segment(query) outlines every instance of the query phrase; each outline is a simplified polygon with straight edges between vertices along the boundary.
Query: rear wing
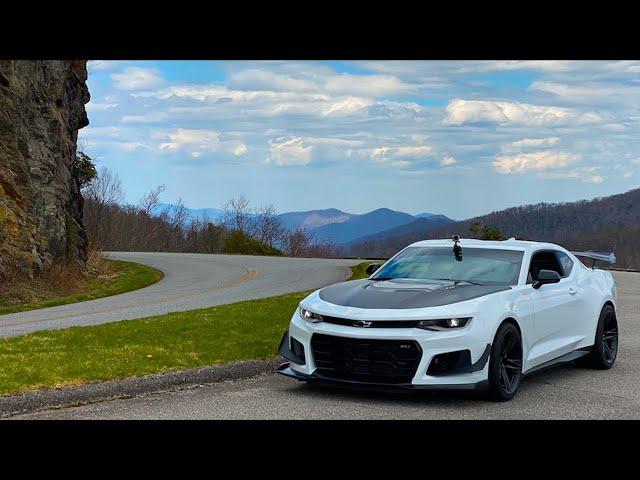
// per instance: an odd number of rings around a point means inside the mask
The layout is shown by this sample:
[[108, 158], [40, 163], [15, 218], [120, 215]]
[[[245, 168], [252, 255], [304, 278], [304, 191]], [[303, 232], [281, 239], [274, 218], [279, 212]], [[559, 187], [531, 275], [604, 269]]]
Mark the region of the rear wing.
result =
[[597, 260], [607, 262], [612, 264], [616, 262], [616, 258], [613, 252], [609, 253], [598, 252], [592, 251], [586, 251], [582, 252], [570, 252], [576, 256], [590, 258], [592, 261], [592, 267], [595, 267], [595, 263]]

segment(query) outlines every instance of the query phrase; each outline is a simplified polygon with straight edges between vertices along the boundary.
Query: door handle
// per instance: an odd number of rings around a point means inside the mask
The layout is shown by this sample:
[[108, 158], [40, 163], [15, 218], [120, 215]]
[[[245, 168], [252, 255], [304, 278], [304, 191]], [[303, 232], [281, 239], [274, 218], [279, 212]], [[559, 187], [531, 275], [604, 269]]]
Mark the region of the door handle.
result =
[[572, 295], [576, 295], [578, 293], [576, 289], [572, 287], [570, 287], [568, 291], [569, 294]]

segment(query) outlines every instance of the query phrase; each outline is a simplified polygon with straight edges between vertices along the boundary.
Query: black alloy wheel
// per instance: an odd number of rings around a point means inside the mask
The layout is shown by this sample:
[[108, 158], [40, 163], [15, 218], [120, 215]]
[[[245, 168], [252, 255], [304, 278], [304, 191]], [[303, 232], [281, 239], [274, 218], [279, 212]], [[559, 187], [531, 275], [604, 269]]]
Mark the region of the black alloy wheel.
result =
[[504, 323], [499, 329], [495, 338], [492, 349], [489, 368], [489, 391], [490, 397], [496, 400], [503, 401], [512, 399], [515, 395], [519, 388], [522, 375], [522, 344], [520, 332], [514, 324], [510, 323]]
[[619, 342], [619, 331], [616, 314], [614, 309], [609, 303], [602, 308], [598, 322], [593, 346], [589, 354], [577, 360], [576, 364], [596, 369], [608, 369], [613, 366], [617, 358]]

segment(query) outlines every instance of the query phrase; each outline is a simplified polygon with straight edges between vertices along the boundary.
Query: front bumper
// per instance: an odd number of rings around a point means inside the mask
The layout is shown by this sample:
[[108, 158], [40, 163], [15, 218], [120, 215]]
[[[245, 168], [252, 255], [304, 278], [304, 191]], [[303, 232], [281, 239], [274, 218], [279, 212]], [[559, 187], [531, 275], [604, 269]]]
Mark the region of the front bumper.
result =
[[316, 382], [329, 385], [340, 386], [347, 386], [367, 388], [403, 389], [418, 390], [445, 390], [474, 391], [485, 390], [488, 385], [487, 379], [481, 380], [475, 383], [468, 383], [448, 384], [444, 383], [432, 384], [418, 384], [408, 383], [400, 384], [394, 383], [362, 382], [351, 380], [345, 380], [328, 377], [316, 373], [309, 375], [304, 374], [296, 371], [291, 368], [290, 363], [283, 363], [276, 371], [280, 374], [303, 381], [312, 382]]
[[[478, 390], [486, 387], [488, 374], [488, 362], [491, 347], [487, 340], [484, 331], [472, 322], [469, 326], [456, 331], [446, 332], [434, 332], [413, 328], [362, 328], [323, 323], [310, 323], [303, 320], [295, 313], [291, 321], [290, 328], [284, 335], [280, 347], [280, 354], [290, 362], [280, 367], [278, 373], [305, 381], [315, 381], [345, 385], [363, 386], [367, 385], [400, 388], [450, 390]], [[383, 383], [355, 380], [351, 378], [338, 378], [326, 375], [316, 367], [311, 341], [314, 334], [326, 335], [361, 340], [398, 340], [415, 342], [419, 345], [421, 356], [411, 381]], [[429, 367], [435, 358], [453, 352], [465, 352], [455, 366], [444, 372], [434, 373]], [[292, 350], [292, 342], [296, 346]]]

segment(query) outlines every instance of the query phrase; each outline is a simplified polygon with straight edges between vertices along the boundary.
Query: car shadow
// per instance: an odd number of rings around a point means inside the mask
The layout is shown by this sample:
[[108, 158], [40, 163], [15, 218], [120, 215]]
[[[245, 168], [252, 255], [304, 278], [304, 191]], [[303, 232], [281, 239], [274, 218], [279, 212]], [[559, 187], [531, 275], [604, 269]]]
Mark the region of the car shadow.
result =
[[[295, 390], [299, 393], [305, 395], [321, 395], [327, 398], [346, 400], [356, 400], [372, 402], [404, 402], [408, 404], [420, 404], [427, 403], [438, 405], [485, 402], [490, 403], [496, 403], [488, 398], [486, 390], [472, 391], [440, 390], [417, 390], [388, 387], [330, 384], [318, 382], [307, 382], [301, 381]], [[561, 382], [563, 375], [572, 376], [584, 370], [572, 364], [560, 364], [534, 373], [524, 378], [520, 387], [521, 391], [536, 388], [536, 385]]]

